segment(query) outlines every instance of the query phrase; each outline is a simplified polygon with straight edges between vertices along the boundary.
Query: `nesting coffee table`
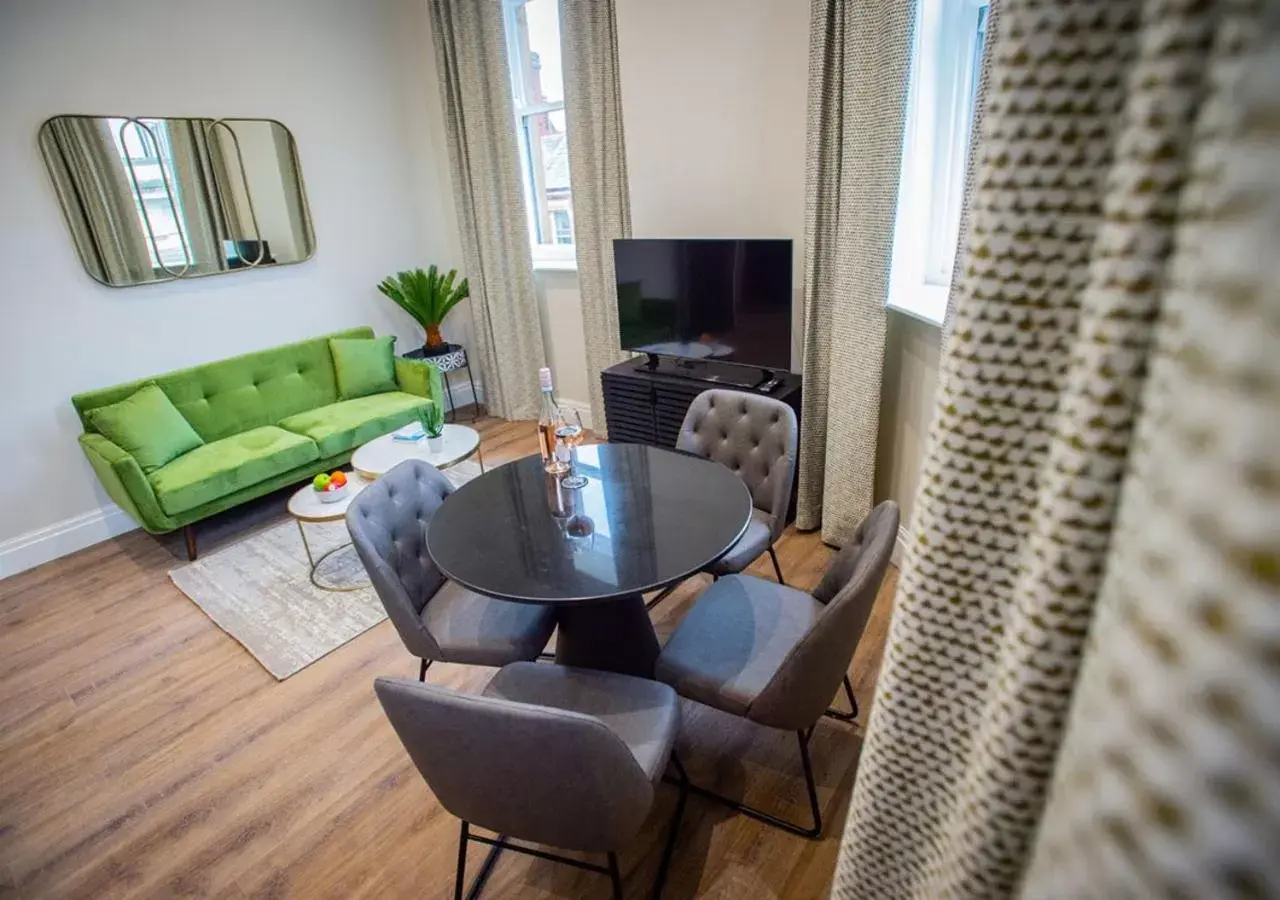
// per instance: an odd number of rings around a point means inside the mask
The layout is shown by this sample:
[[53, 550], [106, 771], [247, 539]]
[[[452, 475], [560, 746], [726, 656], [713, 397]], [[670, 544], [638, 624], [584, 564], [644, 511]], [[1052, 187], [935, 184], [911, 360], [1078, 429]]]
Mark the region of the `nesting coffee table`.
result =
[[322, 502], [310, 483], [305, 485], [293, 494], [288, 502], [288, 511], [297, 524], [310, 568], [310, 579], [313, 585], [323, 590], [345, 592], [357, 590], [369, 586], [368, 580], [348, 585], [338, 585], [323, 581], [317, 575], [321, 564], [335, 554], [351, 546], [350, 542], [343, 543], [315, 557], [308, 541], [305, 527], [306, 523], [319, 524], [341, 523], [351, 502], [371, 481], [352, 471], [348, 474], [346, 495], [338, 501], [328, 503]]
[[309, 483], [293, 494], [288, 503], [288, 511], [297, 523], [310, 568], [310, 581], [321, 590], [344, 592], [358, 590], [369, 585], [368, 581], [347, 585], [338, 585], [322, 580], [318, 574], [320, 566], [333, 555], [352, 546], [349, 542], [337, 546], [316, 557], [307, 539], [305, 524], [329, 524], [342, 522], [352, 500], [367, 486], [399, 463], [409, 459], [421, 459], [442, 470], [449, 468], [473, 456], [477, 457], [482, 473], [484, 466], [479, 434], [475, 429], [462, 425], [446, 424], [441, 438], [433, 442], [426, 438], [415, 441], [396, 440], [395, 435], [421, 432], [420, 424], [412, 423], [398, 430], [371, 440], [357, 449], [352, 457], [346, 495], [340, 500], [330, 503], [323, 503]]
[[396, 440], [396, 435], [414, 434], [421, 431], [420, 424], [412, 423], [398, 430], [374, 439], [358, 448], [352, 456], [351, 464], [354, 470], [369, 481], [376, 480], [396, 465], [408, 459], [420, 459], [442, 470], [455, 465], [473, 456], [477, 457], [482, 473], [484, 469], [483, 455], [480, 449], [480, 436], [475, 429], [463, 425], [446, 424], [440, 439], [436, 443], [425, 437], [415, 441]]

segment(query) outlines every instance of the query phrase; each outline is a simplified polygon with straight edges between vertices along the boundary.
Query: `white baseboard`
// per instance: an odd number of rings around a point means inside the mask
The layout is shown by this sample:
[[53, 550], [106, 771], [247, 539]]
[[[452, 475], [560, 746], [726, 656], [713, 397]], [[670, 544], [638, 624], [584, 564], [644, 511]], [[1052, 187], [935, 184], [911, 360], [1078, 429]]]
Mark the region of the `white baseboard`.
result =
[[905, 558], [907, 543], [910, 537], [910, 533], [906, 526], [900, 524], [891, 556], [891, 563], [900, 569]]
[[0, 542], [0, 578], [5, 578], [139, 527], [128, 514], [115, 504], [109, 505]]

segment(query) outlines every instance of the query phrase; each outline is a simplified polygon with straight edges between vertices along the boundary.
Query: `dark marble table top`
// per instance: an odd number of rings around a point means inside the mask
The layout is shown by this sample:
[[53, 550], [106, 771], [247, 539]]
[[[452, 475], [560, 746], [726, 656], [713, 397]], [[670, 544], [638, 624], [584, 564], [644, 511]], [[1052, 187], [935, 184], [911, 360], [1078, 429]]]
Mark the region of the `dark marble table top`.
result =
[[456, 490], [433, 515], [427, 535], [428, 552], [448, 577], [471, 589], [494, 597], [531, 602], [584, 602], [638, 594], [661, 588], [701, 569], [725, 553], [746, 530], [752, 507], [747, 487], [725, 467], [697, 457], [643, 445], [604, 444], [579, 447], [578, 472], [589, 477], [586, 487], [570, 491], [544, 473], [539, 456], [527, 457], [489, 471]]

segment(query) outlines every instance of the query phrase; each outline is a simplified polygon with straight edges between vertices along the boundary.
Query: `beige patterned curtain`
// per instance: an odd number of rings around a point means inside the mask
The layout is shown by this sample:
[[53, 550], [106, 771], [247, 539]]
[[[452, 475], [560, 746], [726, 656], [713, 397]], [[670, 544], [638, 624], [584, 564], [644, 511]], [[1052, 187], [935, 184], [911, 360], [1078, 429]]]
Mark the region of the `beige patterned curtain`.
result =
[[561, 0], [561, 36], [578, 281], [581, 300], [593, 431], [605, 436], [605, 420], [600, 371], [631, 356], [620, 349], [612, 240], [631, 235], [630, 207], [625, 151], [614, 0]]
[[538, 369], [545, 359], [533, 274], [517, 146], [501, 3], [496, 0], [430, 0], [429, 5], [465, 270], [470, 283], [470, 304], [474, 322], [475, 354], [481, 369], [486, 406], [491, 414], [510, 419], [536, 418], [539, 410]]
[[135, 198], [122, 160], [117, 150], [109, 119], [60, 115], [50, 120], [39, 132], [42, 149], [63, 208], [83, 210], [83, 217], [71, 216], [66, 219], [73, 241], [86, 268], [98, 281], [119, 286], [152, 279], [153, 275], [148, 249]]
[[1280, 54], [1275, 17], [1251, 2], [1004, 0], [995, 37], [963, 271], [910, 545], [833, 889], [836, 898], [1275, 896], [1280, 889], [1280, 787], [1275, 764], [1280, 755], [1280, 468], [1280, 164]]
[[803, 413], [799, 463], [797, 528], [821, 528], [824, 541], [839, 544], [871, 509], [886, 325], [884, 305], [887, 296], [908, 81], [913, 4], [899, 0], [811, 0], [804, 296], [805, 321]]

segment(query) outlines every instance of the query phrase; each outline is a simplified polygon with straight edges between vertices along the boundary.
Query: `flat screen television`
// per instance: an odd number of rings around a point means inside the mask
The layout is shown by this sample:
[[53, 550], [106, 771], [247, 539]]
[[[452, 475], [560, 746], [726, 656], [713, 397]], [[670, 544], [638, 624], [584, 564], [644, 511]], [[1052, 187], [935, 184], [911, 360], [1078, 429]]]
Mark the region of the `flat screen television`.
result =
[[792, 241], [788, 239], [619, 239], [614, 241], [620, 338], [622, 349], [663, 356], [741, 364], [782, 371], [791, 369], [792, 276]]

